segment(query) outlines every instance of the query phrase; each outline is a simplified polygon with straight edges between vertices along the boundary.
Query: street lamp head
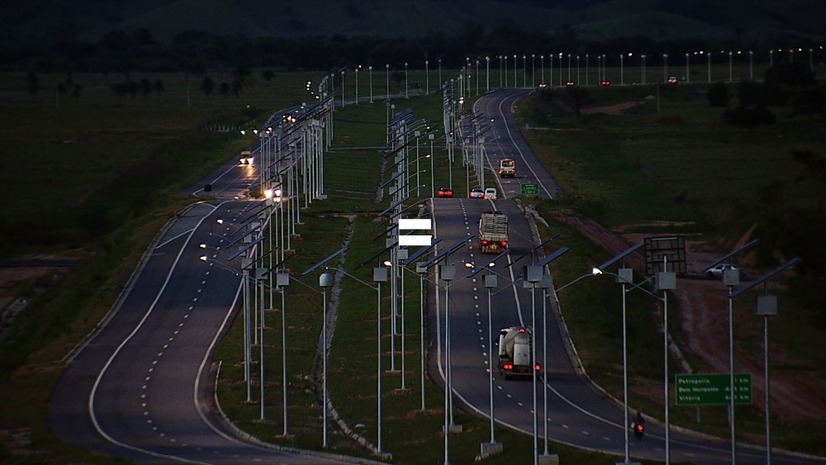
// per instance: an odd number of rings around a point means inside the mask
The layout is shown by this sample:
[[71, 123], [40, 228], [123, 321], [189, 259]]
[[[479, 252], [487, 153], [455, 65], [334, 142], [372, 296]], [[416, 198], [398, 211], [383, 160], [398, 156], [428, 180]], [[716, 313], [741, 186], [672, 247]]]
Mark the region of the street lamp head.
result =
[[592, 268], [592, 275], [595, 276], [600, 275], [603, 273], [602, 270], [596, 267]]

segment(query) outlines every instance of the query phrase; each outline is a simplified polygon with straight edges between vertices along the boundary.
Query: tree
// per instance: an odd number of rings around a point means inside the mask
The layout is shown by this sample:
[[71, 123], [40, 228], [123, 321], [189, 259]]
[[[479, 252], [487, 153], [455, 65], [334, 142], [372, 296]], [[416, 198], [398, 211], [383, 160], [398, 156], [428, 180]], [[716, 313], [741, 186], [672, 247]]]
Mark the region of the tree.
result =
[[765, 81], [767, 85], [783, 85], [791, 87], [802, 87], [814, 85], [816, 82], [816, 77], [814, 71], [806, 64], [796, 63], [781, 63], [774, 65], [767, 70], [765, 76]]
[[729, 91], [727, 85], [721, 82], [717, 82], [709, 86], [707, 94], [710, 106], [715, 107], [727, 107], [729, 102]]
[[201, 82], [200, 88], [208, 97], [214, 92], [215, 88], [215, 83], [209, 76], [205, 76]]

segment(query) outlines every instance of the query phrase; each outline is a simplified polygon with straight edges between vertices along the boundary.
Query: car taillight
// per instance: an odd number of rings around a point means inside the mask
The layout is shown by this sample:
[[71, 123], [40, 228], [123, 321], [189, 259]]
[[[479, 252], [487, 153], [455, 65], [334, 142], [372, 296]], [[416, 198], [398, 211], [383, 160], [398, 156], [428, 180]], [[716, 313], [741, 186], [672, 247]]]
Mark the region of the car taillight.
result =
[[536, 364], [534, 368], [535, 368], [535, 371], [541, 371], [541, 366], [538, 364]]
[[486, 240], [482, 240], [481, 243], [483, 246], [488, 245], [488, 241]]
[[506, 248], [507, 246], [507, 241], [501, 241], [501, 247]]
[[505, 363], [504, 365], [503, 363], [503, 369], [507, 370], [511, 370], [513, 369], [513, 365], [509, 363]]

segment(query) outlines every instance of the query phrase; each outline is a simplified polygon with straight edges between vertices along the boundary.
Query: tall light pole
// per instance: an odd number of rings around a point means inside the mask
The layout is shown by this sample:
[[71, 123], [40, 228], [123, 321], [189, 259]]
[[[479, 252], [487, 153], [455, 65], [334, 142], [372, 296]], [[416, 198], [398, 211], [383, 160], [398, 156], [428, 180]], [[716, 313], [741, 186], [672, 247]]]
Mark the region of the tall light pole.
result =
[[369, 64], [368, 69], [369, 73], [370, 93], [370, 97], [369, 102], [373, 104], [373, 81], [372, 74], [373, 66]]
[[[537, 396], [536, 387], [537, 383], [536, 364], [536, 342], [535, 291], [537, 283], [541, 282], [543, 271], [543, 267], [533, 265], [526, 267], [525, 286], [529, 286], [531, 293], [531, 361], [532, 381], [533, 385], [532, 390], [533, 414], [533, 464], [538, 465], [538, 425]], [[543, 389], [548, 388], [543, 385]]]
[[542, 290], [542, 302], [543, 324], [542, 330], [543, 338], [543, 359], [542, 363], [543, 369], [543, 396], [544, 424], [543, 439], [544, 447], [543, 456], [549, 456], [548, 441], [548, 372], [547, 349], [547, 293], [548, 289], [552, 288], [552, 276], [544, 273], [540, 282], [540, 286]]
[[[800, 259], [795, 257], [777, 267], [761, 276], [751, 281], [734, 292], [729, 294], [730, 300], [763, 283], [764, 294], [757, 297], [756, 315], [764, 317], [764, 336], [763, 340], [764, 352], [764, 364], [765, 416], [766, 452], [766, 464], [771, 465], [771, 461], [772, 455], [771, 451], [770, 420], [770, 386], [769, 369], [768, 346], [768, 316], [772, 316], [777, 314], [777, 305], [776, 296], [767, 294], [767, 282], [774, 276], [798, 263]], [[731, 390], [731, 399], [735, 397], [735, 392]]]
[[382, 376], [381, 361], [381, 283], [387, 281], [387, 269], [383, 267], [375, 267], [373, 270], [373, 280], [376, 284], [377, 296], [377, 449], [380, 455], [382, 452], [382, 405], [381, 401], [382, 395], [382, 385], [381, 380]]
[[405, 98], [409, 98], [408, 91], [409, 87], [408, 80], [408, 63], [406, 62], [404, 63], [405, 69]]
[[706, 54], [707, 58], [707, 79], [708, 83], [711, 83], [711, 53], [709, 50]]
[[322, 447], [327, 449], [327, 438], [328, 408], [327, 367], [328, 342], [327, 329], [327, 291], [333, 284], [333, 277], [331, 273], [326, 272], [319, 275], [319, 285], [322, 289], [323, 298], [322, 347], [322, 392], [323, 414], [323, 440]]
[[541, 82], [543, 83], [547, 82], [545, 81], [544, 64], [544, 55], [540, 55], [540, 61], [541, 67], [540, 65], [541, 71]]
[[[619, 55], [620, 61], [620, 85], [624, 85], [624, 56], [625, 55], [621, 54]], [[605, 63], [603, 63], [604, 68], [605, 67]]]
[[435, 197], [435, 191], [434, 168], [434, 160], [435, 156], [434, 151], [434, 144], [435, 136], [433, 133], [429, 133], [428, 138], [430, 142], [430, 153], [429, 155], [430, 159], [431, 189], [431, 197]]
[[427, 60], [425, 60], [426, 76], [426, 95], [429, 95], [429, 61]]
[[492, 289], [497, 286], [497, 274], [489, 273], [484, 276], [484, 285], [487, 290], [488, 318], [488, 343], [487, 347], [488, 351], [489, 390], [490, 428], [490, 443], [492, 448], [496, 444], [494, 432], [495, 420], [494, 412], [493, 369], [493, 347], [492, 324], [492, 314], [491, 295]]
[[531, 54], [532, 62], [532, 77], [531, 84], [532, 82], [532, 87], [535, 87], [535, 54]]
[[453, 424], [452, 407], [452, 380], [450, 328], [449, 303], [449, 293], [450, 283], [455, 277], [455, 265], [439, 265], [439, 278], [445, 282], [445, 363], [446, 367], [445, 380], [444, 419], [444, 465], [450, 465], [449, 456], [449, 438]]
[[486, 92], [490, 92], [490, 57], [486, 55], [485, 59], [486, 63]]
[[667, 82], [668, 78], [668, 54], [663, 54], [663, 82]]
[[342, 99], [342, 108], [345, 104], [345, 72], [343, 69], [341, 72], [341, 79]]
[[[722, 283], [728, 290], [729, 344], [729, 366], [730, 370], [729, 377], [729, 416], [731, 448], [731, 464], [736, 465], [736, 445], [735, 422], [734, 360], [733, 337], [733, 309], [734, 287], [739, 285], [740, 281], [740, 273], [739, 269], [733, 267], [723, 268], [721, 276]], [[755, 239], [724, 256], [705, 268], [704, 271], [707, 272], [713, 267], [719, 264], [727, 261], [740, 252], [756, 244], [759, 240]]]
[[386, 99], [388, 99], [388, 101], [390, 97], [389, 86], [389, 64], [385, 64], [386, 74]]
[[426, 410], [425, 397], [425, 337], [424, 330], [425, 326], [424, 293], [424, 277], [427, 272], [427, 268], [418, 263], [415, 270], [419, 276], [420, 282], [420, 362], [421, 376], [420, 380], [421, 400], [421, 409], [422, 411]]
[[641, 83], [644, 84], [646, 83], [646, 71], [645, 66], [646, 54], [642, 54], [641, 57]]
[[676, 273], [667, 271], [668, 267], [666, 257], [663, 257], [663, 271], [659, 272], [655, 275], [655, 290], [662, 290], [663, 313], [663, 353], [664, 359], [663, 363], [664, 373], [664, 407], [665, 429], [665, 461], [666, 465], [670, 465], [670, 440], [669, 399], [668, 346], [668, 306], [667, 291], [676, 289]]
[[288, 434], [288, 425], [287, 392], [288, 381], [287, 376], [287, 365], [286, 320], [286, 307], [285, 309], [286, 300], [285, 296], [286, 292], [286, 288], [289, 284], [289, 273], [278, 273], [276, 277], [276, 283], [281, 292], [281, 301], [282, 353], [282, 393], [283, 415], [283, 430], [282, 435], [286, 437]]
[[359, 71], [362, 65], [358, 65], [355, 70], [355, 104], [358, 105], [359, 101], [359, 83], [358, 81]]

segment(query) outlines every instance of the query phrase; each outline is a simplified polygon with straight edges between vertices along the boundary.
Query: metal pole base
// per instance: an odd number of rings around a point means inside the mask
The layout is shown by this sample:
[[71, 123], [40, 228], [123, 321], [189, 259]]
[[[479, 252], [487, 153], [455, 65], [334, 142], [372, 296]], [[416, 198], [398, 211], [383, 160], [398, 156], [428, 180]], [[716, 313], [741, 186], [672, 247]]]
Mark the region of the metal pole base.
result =
[[538, 456], [538, 465], [559, 465], [559, 458], [557, 454], [542, 454]]
[[482, 442], [480, 449], [480, 455], [478, 459], [484, 459], [497, 454], [501, 453], [503, 450], [503, 444], [499, 442]]
[[[448, 432], [452, 434], [456, 434], [464, 432], [463, 431], [463, 425], [452, 424], [448, 426]], [[442, 428], [444, 432], [444, 425]]]

